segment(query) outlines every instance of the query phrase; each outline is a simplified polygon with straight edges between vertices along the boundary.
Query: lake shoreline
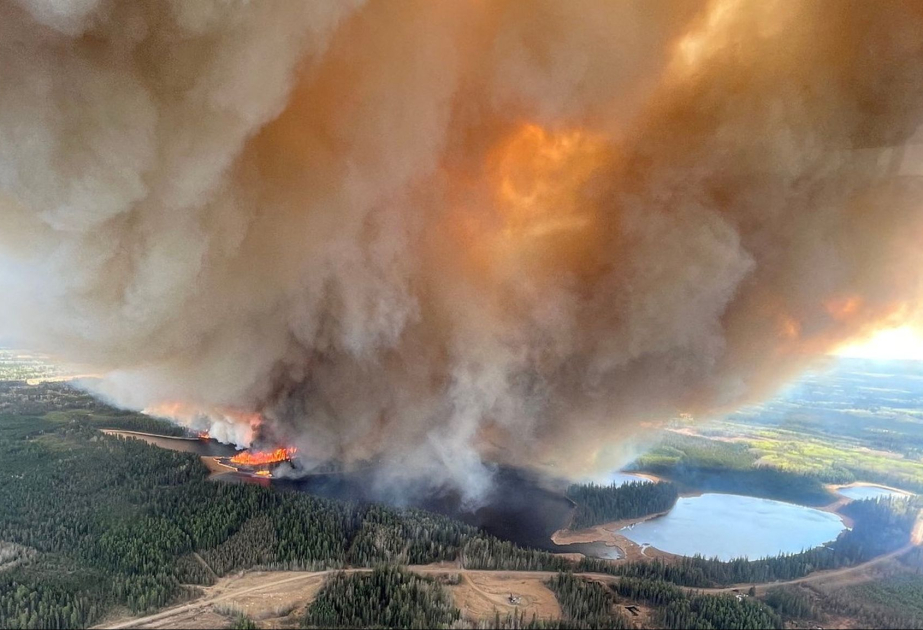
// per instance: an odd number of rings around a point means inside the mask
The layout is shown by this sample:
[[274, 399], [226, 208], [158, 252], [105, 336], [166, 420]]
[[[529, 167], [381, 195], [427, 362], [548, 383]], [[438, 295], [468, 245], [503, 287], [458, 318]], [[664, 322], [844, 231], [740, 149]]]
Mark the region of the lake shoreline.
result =
[[100, 429], [101, 432], [107, 435], [114, 436], [140, 439], [152, 445], [161, 446], [154, 441], [156, 439], [165, 440], [163, 439], [197, 442], [200, 438], [191, 437], [162, 435], [128, 430], [116, 429]]
[[[683, 494], [672, 509], [638, 518], [614, 521], [577, 531], [566, 529], [556, 531], [552, 538], [556, 544], [593, 543], [619, 546], [628, 560], [657, 558], [666, 559], [696, 555], [720, 557], [725, 560], [741, 557], [753, 559], [776, 556], [780, 553], [796, 553], [801, 550], [825, 545], [852, 526], [851, 519], [834, 510], [848, 501], [829, 506], [825, 509], [738, 494], [722, 493]], [[722, 531], [712, 535], [725, 541], [736, 540], [738, 549], [715, 549], [710, 534], [703, 534], [703, 527]], [[650, 522], [673, 515], [673, 519], [655, 526]], [[641, 531], [623, 534], [622, 529], [639, 526]], [[754, 546], [753, 540], [763, 541]], [[798, 549], [798, 541], [805, 543]], [[729, 552], [731, 558], [723, 558]], [[818, 518], [822, 512], [825, 518]]]
[[629, 561], [643, 559], [675, 560], [681, 556], [661, 550], [649, 545], [642, 545], [618, 533], [622, 528], [632, 526], [642, 522], [665, 516], [670, 510], [660, 512], [633, 519], [624, 519], [605, 523], [579, 530], [573, 530], [566, 528], [559, 529], [552, 534], [551, 539], [556, 545], [563, 546], [578, 544], [600, 544], [618, 549], [623, 557], [618, 560]]

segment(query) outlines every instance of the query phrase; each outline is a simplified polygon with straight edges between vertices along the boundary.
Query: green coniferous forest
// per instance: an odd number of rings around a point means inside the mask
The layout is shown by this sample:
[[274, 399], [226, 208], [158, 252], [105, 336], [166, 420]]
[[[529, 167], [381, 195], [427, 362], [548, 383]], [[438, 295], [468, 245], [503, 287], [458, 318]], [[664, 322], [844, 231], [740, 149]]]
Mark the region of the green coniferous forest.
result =
[[567, 491], [567, 496], [577, 505], [571, 525], [571, 529], [583, 529], [597, 524], [620, 520], [637, 518], [667, 511], [676, 503], [679, 493], [676, 485], [668, 482], [649, 483], [642, 481], [635, 481], [620, 485], [601, 486], [594, 484], [571, 485]]
[[655, 617], [658, 627], [673, 629], [702, 628], [783, 628], [781, 618], [768, 607], [759, 601], [731, 594], [721, 595], [706, 595], [686, 592], [666, 582], [629, 578], [615, 582], [614, 590], [620, 596], [652, 605], [656, 611]]
[[30, 550], [34, 556], [0, 572], [0, 628], [62, 628], [91, 625], [112, 605], [122, 605], [140, 615], [192, 595], [189, 585], [210, 583], [215, 578], [191, 554], [198, 551], [218, 575], [251, 567], [274, 569], [313, 569], [393, 563], [418, 564], [462, 558], [473, 567], [561, 569], [567, 564], [561, 558], [494, 539], [467, 525], [427, 512], [348, 503], [252, 485], [209, 482], [207, 470], [195, 455], [160, 449], [137, 440], [106, 436], [81, 419], [61, 421], [37, 417], [0, 415], [0, 506], [0, 541]]
[[460, 617], [460, 613], [444, 590], [433, 580], [421, 577], [396, 567], [375, 568], [371, 573], [348, 574], [338, 573], [328, 580], [318, 596], [308, 609], [305, 619], [305, 627], [328, 628], [354, 628], [373, 627], [396, 628], [435, 628], [449, 626]]

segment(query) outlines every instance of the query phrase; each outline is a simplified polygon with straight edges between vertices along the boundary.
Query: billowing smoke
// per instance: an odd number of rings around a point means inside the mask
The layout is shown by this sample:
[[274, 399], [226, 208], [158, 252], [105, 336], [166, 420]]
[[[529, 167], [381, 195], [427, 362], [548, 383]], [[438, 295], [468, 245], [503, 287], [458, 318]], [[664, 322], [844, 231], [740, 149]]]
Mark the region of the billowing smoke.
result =
[[235, 442], [294, 443], [309, 461], [380, 461], [389, 475], [478, 494], [489, 482], [491, 462], [527, 465], [573, 474], [619, 463], [643, 428], [680, 412], [708, 414], [766, 394], [796, 370], [852, 335], [916, 315], [923, 274], [923, 149], [923, 10], [918, 2], [607, 2], [392, 2], [21, 0], [0, 3], [0, 330], [20, 345], [94, 366], [103, 376], [98, 392], [127, 407], [155, 409]]

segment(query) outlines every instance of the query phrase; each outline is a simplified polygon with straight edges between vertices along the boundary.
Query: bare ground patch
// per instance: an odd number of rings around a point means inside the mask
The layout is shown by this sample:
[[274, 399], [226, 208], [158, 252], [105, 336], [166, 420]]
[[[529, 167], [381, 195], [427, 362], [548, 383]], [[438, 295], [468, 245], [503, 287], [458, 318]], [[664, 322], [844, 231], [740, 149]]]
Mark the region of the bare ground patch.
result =
[[[533, 615], [538, 619], [558, 619], [561, 615], [561, 610], [554, 593], [543, 583], [547, 578], [543, 576], [528, 577], [504, 575], [474, 574], [463, 573], [461, 583], [447, 588], [464, 617], [474, 620], [491, 620], [498, 613], [502, 618], [511, 613], [518, 615], [522, 612], [527, 622]], [[510, 594], [514, 597], [517, 603], [511, 603]]]
[[33, 548], [20, 545], [16, 543], [0, 541], [0, 571], [11, 569], [37, 556], [37, 551]]
[[202, 598], [140, 619], [125, 619], [104, 625], [110, 628], [147, 628], [169, 629], [192, 628], [226, 628], [232, 619], [239, 614], [247, 615], [260, 623], [261, 627], [272, 628], [294, 628], [299, 626], [305, 607], [313, 601], [324, 582], [326, 576], [325, 572], [274, 572], [254, 571], [221, 578], [214, 586], [202, 588]]
[[621, 528], [661, 516], [668, 512], [663, 512], [636, 519], [610, 522], [581, 530], [574, 530], [564, 529], [556, 531], [551, 538], [553, 542], [559, 545], [565, 545], [579, 543], [601, 543], [610, 547], [616, 547], [622, 551], [622, 559], [613, 561], [628, 560], [626, 561], [655, 559], [668, 560], [677, 556], [650, 546], [643, 546], [618, 533]]

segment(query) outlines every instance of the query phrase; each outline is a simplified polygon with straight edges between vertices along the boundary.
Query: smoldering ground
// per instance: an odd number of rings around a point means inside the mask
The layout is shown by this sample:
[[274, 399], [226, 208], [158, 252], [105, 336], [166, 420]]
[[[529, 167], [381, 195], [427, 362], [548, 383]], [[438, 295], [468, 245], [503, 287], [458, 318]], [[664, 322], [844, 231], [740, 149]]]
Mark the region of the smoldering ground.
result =
[[844, 339], [916, 315], [921, 290], [920, 126], [923, 108], [923, 9], [914, 2], [406, 2], [147, 2], [19, 0], [0, 4], [0, 326], [19, 345], [95, 366], [102, 379], [97, 392], [123, 406], [153, 410], [205, 427], [226, 440], [294, 443], [308, 461], [385, 461], [383, 480], [459, 488], [469, 499], [486, 492], [493, 464], [528, 465], [571, 475], [621, 463], [636, 437], [677, 412], [709, 414], [759, 397]]

